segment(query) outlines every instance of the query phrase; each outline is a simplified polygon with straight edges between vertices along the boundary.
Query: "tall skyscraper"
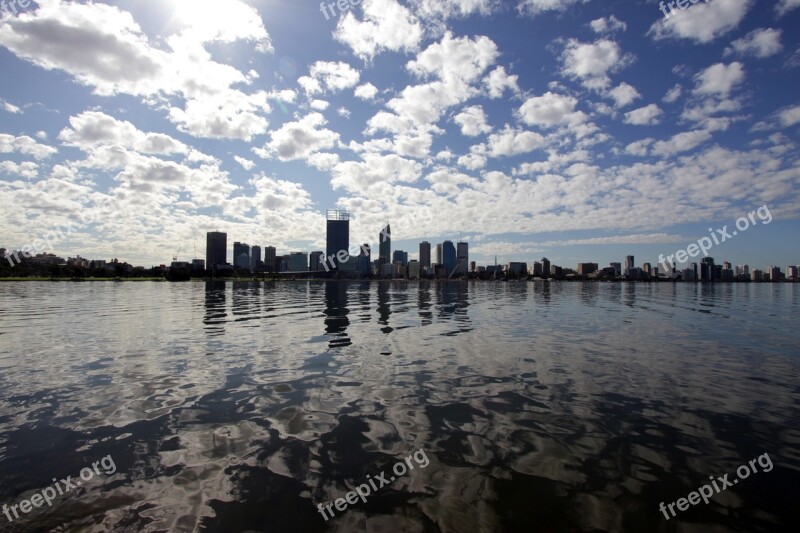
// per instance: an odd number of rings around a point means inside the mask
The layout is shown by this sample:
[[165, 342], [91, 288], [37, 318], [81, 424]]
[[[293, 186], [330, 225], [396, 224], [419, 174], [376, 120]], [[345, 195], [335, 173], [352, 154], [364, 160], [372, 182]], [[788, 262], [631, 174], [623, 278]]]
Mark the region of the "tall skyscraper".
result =
[[431, 265], [431, 247], [430, 242], [424, 241], [419, 244], [419, 260], [421, 268], [429, 268]]
[[279, 271], [279, 265], [276, 261], [276, 248], [271, 246], [264, 247], [264, 266], [266, 272], [274, 273]]
[[251, 269], [253, 272], [257, 272], [261, 270], [263, 266], [262, 255], [262, 251], [260, 246], [255, 245], [251, 247], [250, 258], [251, 264]]
[[234, 266], [241, 268], [250, 269], [250, 247], [247, 243], [242, 243], [238, 242], [234, 242], [233, 249], [233, 254]]
[[388, 223], [379, 236], [379, 263], [381, 266], [385, 264], [391, 264], [391, 233], [390, 226]]
[[359, 275], [366, 278], [370, 277], [371, 271], [371, 249], [370, 244], [366, 243], [362, 245], [360, 254], [358, 258], [358, 269]]
[[442, 243], [436, 245], [436, 264], [440, 264], [439, 265], [443, 264], [443, 263]]
[[222, 265], [226, 263], [227, 245], [227, 234], [222, 232], [207, 232], [207, 242], [206, 265], [207, 269], [212, 272], [215, 271], [218, 265]]
[[452, 274], [455, 269], [457, 261], [456, 249], [452, 242], [452, 241], [447, 240], [442, 243], [443, 264], [445, 269], [446, 277], [448, 277]]
[[463, 275], [467, 274], [468, 270], [469, 259], [468, 248], [468, 243], [464, 242], [457, 242], [457, 266], [458, 264], [457, 274]]
[[[343, 210], [327, 210], [327, 228], [326, 251], [326, 259], [332, 255], [336, 257], [340, 251], [348, 251], [349, 247], [349, 228], [350, 212]], [[338, 259], [332, 259], [333, 264], [331, 270], [335, 271], [338, 270]]]
[[551, 270], [551, 265], [549, 259], [543, 257], [540, 261], [542, 265], [542, 276], [543, 278], [547, 278], [551, 276], [552, 275]]
[[634, 256], [630, 255], [626, 256], [625, 263], [625, 273], [627, 274], [629, 270], [635, 268], [634, 262]]
[[407, 266], [408, 260], [408, 253], [401, 250], [397, 250], [393, 252], [393, 256], [392, 263], [395, 264], [399, 264], [403, 266]]

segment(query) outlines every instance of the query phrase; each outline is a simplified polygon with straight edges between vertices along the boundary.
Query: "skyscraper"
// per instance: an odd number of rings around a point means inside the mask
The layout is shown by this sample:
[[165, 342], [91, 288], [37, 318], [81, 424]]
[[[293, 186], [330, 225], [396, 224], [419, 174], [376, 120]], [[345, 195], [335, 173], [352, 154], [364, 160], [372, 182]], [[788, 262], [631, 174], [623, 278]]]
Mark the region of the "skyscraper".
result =
[[242, 268], [249, 269], [250, 267], [250, 247], [247, 243], [242, 243], [238, 242], [234, 242], [233, 249], [233, 254], [234, 266]]
[[443, 264], [445, 269], [446, 277], [448, 277], [452, 274], [455, 269], [457, 261], [456, 249], [452, 242], [452, 241], [447, 240], [442, 243]]
[[549, 259], [543, 257], [540, 261], [542, 265], [542, 276], [543, 278], [547, 278], [551, 276], [551, 265]]
[[310, 271], [315, 272], [322, 271], [324, 268], [322, 263], [324, 259], [324, 252], [320, 251], [313, 251], [310, 255], [310, 265], [309, 267]]
[[379, 263], [381, 266], [385, 264], [391, 264], [391, 233], [390, 226], [388, 223], [379, 236]]
[[635, 268], [634, 262], [634, 256], [630, 255], [626, 256], [625, 263], [625, 275], [629, 275], [629, 271], [630, 271]]
[[[326, 251], [326, 259], [333, 255], [334, 259], [340, 251], [348, 251], [349, 247], [349, 226], [350, 212], [343, 210], [327, 210], [327, 228]], [[338, 270], [338, 259], [328, 260], [334, 264], [331, 265], [333, 271]]]
[[206, 265], [207, 269], [211, 272], [215, 271], [218, 265], [222, 265], [226, 263], [227, 245], [227, 234], [222, 232], [207, 232], [207, 244]]
[[468, 243], [464, 242], [457, 242], [457, 266], [458, 264], [457, 274], [463, 275], [467, 274], [468, 270], [468, 265], [469, 261], [468, 256]]
[[262, 255], [260, 246], [255, 245], [251, 247], [250, 258], [251, 271], [256, 272], [261, 270], [263, 266]]
[[431, 247], [430, 242], [424, 241], [419, 244], [419, 260], [421, 268], [430, 268], [431, 264]]
[[403, 266], [406, 266], [408, 262], [408, 253], [401, 250], [397, 250], [393, 252], [393, 256], [392, 263], [395, 264], [399, 264]]
[[370, 244], [366, 243], [362, 245], [360, 254], [358, 258], [358, 269], [359, 275], [366, 278], [370, 277], [371, 269], [371, 249]]
[[264, 261], [265, 271], [272, 273], [278, 272], [279, 268], [279, 265], [276, 261], [276, 248], [271, 246], [264, 247]]
[[436, 264], [440, 264], [439, 265], [443, 264], [442, 244], [437, 244], [436, 247]]

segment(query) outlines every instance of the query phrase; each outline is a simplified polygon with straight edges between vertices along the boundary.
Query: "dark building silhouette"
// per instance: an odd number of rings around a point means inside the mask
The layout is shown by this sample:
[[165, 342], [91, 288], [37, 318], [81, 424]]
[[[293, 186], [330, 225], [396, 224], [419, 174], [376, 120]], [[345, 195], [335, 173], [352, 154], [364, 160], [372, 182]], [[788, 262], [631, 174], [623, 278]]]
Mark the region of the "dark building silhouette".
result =
[[426, 241], [422, 241], [419, 246], [419, 259], [421, 268], [430, 268], [431, 264], [431, 244]]
[[218, 265], [223, 265], [226, 263], [227, 245], [227, 234], [222, 232], [207, 232], [207, 243], [206, 266], [209, 271], [215, 271]]
[[[340, 251], [348, 251], [349, 247], [349, 223], [350, 215], [348, 211], [340, 210], [327, 210], [327, 217], [326, 259], [332, 256], [336, 257]], [[332, 265], [332, 270], [338, 270], [338, 259], [328, 260]]]
[[445, 240], [442, 245], [443, 263], [447, 278], [451, 275], [455, 269], [457, 262], [456, 249], [452, 241]]
[[381, 233], [379, 237], [379, 263], [381, 266], [385, 264], [391, 264], [391, 234], [390, 225], [388, 224]]

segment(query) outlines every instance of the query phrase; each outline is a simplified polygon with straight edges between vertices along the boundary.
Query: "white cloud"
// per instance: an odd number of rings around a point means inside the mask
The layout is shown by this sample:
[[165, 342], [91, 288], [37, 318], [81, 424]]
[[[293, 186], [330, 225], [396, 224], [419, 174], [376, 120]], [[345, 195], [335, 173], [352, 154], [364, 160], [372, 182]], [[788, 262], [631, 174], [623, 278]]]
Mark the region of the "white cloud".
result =
[[546, 12], [554, 11], [557, 12], [562, 12], [576, 3], [585, 2], [589, 0], [520, 0], [518, 7], [520, 13], [531, 16], [536, 16]]
[[574, 97], [555, 94], [550, 91], [541, 96], [528, 98], [519, 109], [518, 115], [524, 124], [549, 128], [554, 126], [569, 125], [573, 126], [585, 122], [586, 115], [579, 111], [574, 111], [578, 101]]
[[692, 40], [701, 43], [707, 43], [737, 28], [750, 8], [753, 4], [753, 0], [714, 0], [707, 2], [699, 2], [684, 9], [676, 9], [668, 19], [662, 18], [652, 25], [648, 33], [656, 40], [671, 38]]
[[286, 123], [279, 129], [270, 134], [271, 140], [265, 145], [264, 149], [254, 149], [255, 153], [265, 159], [274, 156], [283, 161], [287, 161], [306, 158], [316, 152], [334, 147], [339, 141], [339, 134], [323, 127], [328, 123], [322, 115], [317, 113], [311, 113], [297, 121]]
[[619, 85], [607, 93], [607, 96], [611, 97], [615, 102], [615, 107], [620, 108], [625, 107], [641, 97], [636, 88], [624, 82]]
[[601, 39], [591, 43], [582, 43], [574, 39], [569, 39], [562, 54], [562, 75], [579, 80], [588, 88], [595, 89], [602, 89], [608, 86], [610, 82], [608, 74], [616, 71], [631, 63], [633, 59], [630, 54], [623, 54], [617, 43], [608, 39]]
[[494, 157], [512, 156], [530, 152], [543, 147], [545, 143], [544, 137], [538, 133], [512, 128], [507, 124], [503, 130], [489, 136], [487, 154]]
[[655, 104], [649, 104], [649, 105], [636, 109], [625, 114], [624, 122], [628, 124], [637, 125], [653, 125], [658, 123], [658, 117], [662, 114], [662, 110]]
[[796, 105], [782, 110], [778, 112], [778, 116], [781, 126], [785, 128], [793, 126], [800, 123], [800, 105]]
[[665, 157], [674, 155], [678, 153], [688, 151], [693, 149], [712, 138], [711, 133], [705, 130], [692, 130], [694, 131], [683, 132], [675, 135], [667, 141], [659, 141], [653, 144], [653, 154]]
[[96, 111], [87, 111], [69, 118], [70, 127], [61, 131], [58, 138], [69, 146], [74, 146], [86, 151], [99, 146], [115, 145], [127, 148], [141, 153], [167, 155], [172, 154], [187, 154], [189, 150], [185, 144], [167, 135], [158, 133], [146, 133], [141, 131], [128, 121], [121, 121], [104, 113]]
[[663, 102], [668, 103], [673, 103], [679, 99], [683, 91], [683, 87], [679, 84], [677, 84], [671, 88], [662, 99]]
[[410, 72], [422, 78], [435, 77], [449, 84], [460, 83], [470, 83], [477, 80], [495, 61], [499, 54], [498, 46], [486, 36], [480, 36], [473, 39], [466, 37], [454, 38], [451, 32], [447, 32], [440, 42], [431, 45], [419, 54], [416, 59], [409, 62], [406, 67]]
[[357, 87], [354, 92], [354, 95], [359, 98], [365, 100], [373, 100], [378, 93], [378, 89], [371, 83], [368, 82]]
[[725, 55], [737, 54], [743, 56], [753, 56], [759, 58], [765, 58], [779, 53], [783, 48], [780, 42], [782, 31], [770, 28], [767, 29], [761, 28], [752, 31], [745, 36], [732, 42], [730, 47], [725, 49]]
[[643, 157], [648, 155], [648, 150], [655, 140], [651, 138], [648, 138], [633, 142], [629, 144], [625, 147], [625, 153], [630, 155], [634, 155]]
[[595, 33], [604, 34], [612, 33], [616, 31], [624, 31], [628, 28], [626, 23], [618, 19], [613, 14], [612, 16], [599, 18], [591, 21], [590, 26]]
[[18, 175], [32, 180], [38, 176], [38, 164], [31, 162], [16, 163], [11, 161], [0, 161], [0, 171], [9, 174]]
[[312, 95], [325, 92], [337, 92], [355, 86], [358, 82], [360, 78], [360, 72], [344, 62], [337, 62], [317, 61], [310, 67], [309, 76], [304, 76], [298, 79], [298, 82], [303, 88], [308, 95]]
[[19, 114], [23, 113], [21, 108], [1, 99], [3, 106], [3, 109], [7, 112], [13, 114]]
[[520, 90], [518, 84], [518, 75], [510, 75], [506, 73], [505, 67], [501, 65], [495, 68], [489, 75], [484, 78], [484, 83], [488, 90], [490, 98], [495, 99], [502, 97], [507, 89], [511, 90], [515, 94], [519, 94]]
[[454, 121], [460, 126], [463, 135], [474, 137], [482, 134], [491, 132], [492, 128], [487, 122], [487, 117], [482, 107], [477, 105], [464, 108], [459, 114], [454, 117]]
[[334, 35], [335, 39], [349, 46], [356, 56], [364, 60], [371, 60], [377, 54], [385, 50], [411, 52], [417, 48], [423, 37], [423, 29], [417, 17], [406, 7], [394, 0], [362, 0], [363, 20], [358, 20], [352, 12], [348, 12], [339, 22]]
[[744, 82], [746, 76], [742, 64], [738, 62], [734, 62], [728, 65], [721, 63], [714, 64], [695, 76], [696, 86], [693, 93], [697, 94], [727, 96], [736, 86]]
[[782, 16], [794, 9], [800, 7], [800, 0], [779, 0], [779, 1], [775, 8], [779, 16]]
[[309, 103], [309, 108], [319, 111], [324, 111], [328, 108], [330, 104], [327, 100], [315, 99]]
[[236, 155], [235, 157], [234, 155], [234, 160], [246, 170], [248, 171], [252, 170], [255, 166], [254, 162], [240, 156]]
[[18, 153], [31, 156], [38, 160], [45, 159], [58, 152], [56, 148], [38, 143], [32, 138], [26, 135], [20, 136], [16, 136], [0, 133], [0, 153]]

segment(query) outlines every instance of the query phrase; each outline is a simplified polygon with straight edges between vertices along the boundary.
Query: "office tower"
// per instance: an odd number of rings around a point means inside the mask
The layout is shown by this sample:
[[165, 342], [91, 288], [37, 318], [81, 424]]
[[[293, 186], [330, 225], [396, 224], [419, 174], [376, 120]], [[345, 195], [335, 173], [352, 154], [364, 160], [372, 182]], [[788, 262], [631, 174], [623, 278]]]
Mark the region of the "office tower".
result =
[[250, 267], [253, 272], [257, 272], [261, 270], [263, 266], [262, 255], [262, 251], [260, 246], [255, 245], [251, 247], [250, 258]]
[[774, 266], [769, 266], [769, 276], [771, 282], [777, 282], [782, 280], [783, 275], [781, 271], [780, 267]]
[[716, 272], [714, 261], [713, 257], [705, 257], [701, 259], [700, 272], [700, 281], [714, 281]]
[[[233, 251], [234, 265], [238, 267], [249, 268], [250, 264], [250, 247], [247, 243], [242, 243], [238, 242], [234, 242]], [[243, 256], [247, 256], [247, 261], [245, 264]]]
[[[348, 211], [342, 210], [327, 210], [327, 217], [326, 259], [335, 256], [341, 251], [349, 251], [349, 223], [350, 215]], [[331, 270], [338, 270], [338, 259], [328, 259], [329, 265], [332, 261]]]
[[271, 246], [264, 247], [264, 267], [267, 272], [274, 273], [279, 271], [279, 265], [276, 261], [276, 248]]
[[227, 234], [222, 232], [207, 232], [207, 244], [206, 265], [209, 271], [214, 272], [218, 265], [223, 265], [226, 263], [227, 245]]
[[550, 260], [544, 257], [540, 260], [542, 267], [542, 277], [546, 278], [550, 276], [551, 270]]
[[457, 245], [457, 274], [464, 275], [467, 273], [469, 259], [468, 261], [468, 243], [464, 242], [458, 242]]
[[420, 279], [420, 262], [417, 260], [412, 260], [408, 262], [407, 275], [408, 279]]
[[442, 244], [437, 244], [436, 247], [436, 264], [440, 264], [439, 265], [443, 264]]
[[320, 251], [313, 251], [310, 255], [310, 262], [309, 271], [316, 272], [324, 270], [323, 264], [324, 258], [325, 260], [324, 252]]
[[428, 268], [431, 266], [431, 246], [429, 242], [424, 241], [419, 244], [419, 260], [421, 269]]
[[381, 265], [391, 264], [391, 234], [390, 225], [388, 224], [382, 231], [379, 236], [379, 261]]
[[403, 266], [407, 266], [408, 262], [408, 253], [401, 250], [397, 250], [393, 252], [392, 261], [393, 264], [399, 264]]
[[291, 255], [283, 255], [278, 258], [279, 264], [279, 272], [287, 272], [289, 269], [290, 259]]
[[649, 276], [651, 273], [651, 269], [652, 267], [650, 263], [644, 263], [642, 268], [643, 272], [647, 273]]
[[471, 261], [470, 264], [470, 272], [474, 273], [475, 271], [476, 273], [476, 263], [475, 261]]
[[541, 277], [542, 275], [542, 266], [541, 262], [537, 261], [534, 262], [533, 271], [533, 275], [536, 277]]
[[752, 269], [751, 272], [751, 281], [755, 282], [759, 282], [763, 281], [763, 273], [761, 270], [757, 269]]
[[445, 269], [446, 277], [450, 277], [454, 273], [457, 263], [457, 258], [456, 249], [452, 241], [446, 240], [442, 245], [443, 264]]
[[614, 268], [616, 277], [621, 276], [622, 272], [621, 263], [617, 262], [612, 262], [611, 264], [610, 262], [610, 267]]
[[695, 262], [691, 262], [691, 266], [693, 273], [693, 280], [696, 281], [699, 279], [698, 274], [699, 276], [698, 269], [698, 264]]
[[371, 271], [371, 248], [368, 243], [364, 243], [361, 248], [361, 251], [358, 258], [358, 272], [360, 276], [365, 277], [370, 277]]
[[798, 267], [796, 266], [791, 266], [791, 265], [787, 267], [787, 272], [786, 277], [789, 279], [794, 279], [794, 280], [798, 279]]
[[305, 272], [309, 270], [308, 254], [301, 252], [294, 252], [289, 255], [289, 261], [288, 270], [291, 272]]
[[595, 263], [579, 263], [577, 266], [577, 273], [580, 275], [588, 275], [592, 273], [597, 272], [599, 265]]

